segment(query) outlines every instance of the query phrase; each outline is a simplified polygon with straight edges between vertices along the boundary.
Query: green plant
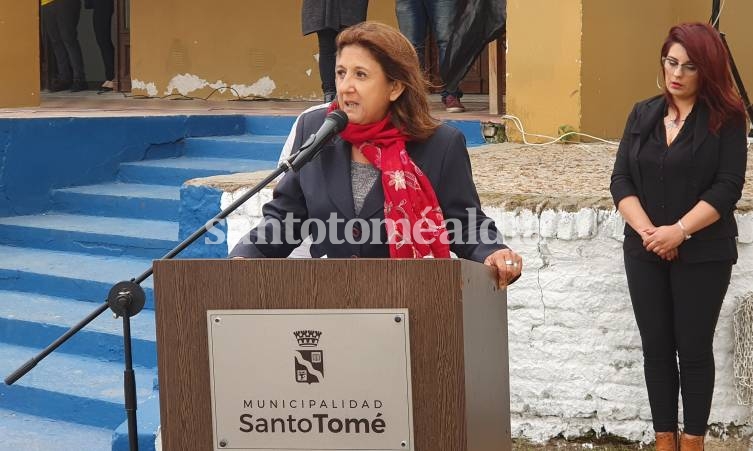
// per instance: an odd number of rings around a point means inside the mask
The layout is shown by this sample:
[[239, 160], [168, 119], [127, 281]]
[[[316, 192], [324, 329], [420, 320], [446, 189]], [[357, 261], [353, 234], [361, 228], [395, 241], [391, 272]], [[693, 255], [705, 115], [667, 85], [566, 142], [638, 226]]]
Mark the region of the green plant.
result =
[[581, 138], [576, 134], [577, 130], [572, 126], [567, 124], [563, 124], [558, 127], [558, 136], [568, 135], [563, 138], [564, 139], [559, 140], [564, 143], [579, 143]]

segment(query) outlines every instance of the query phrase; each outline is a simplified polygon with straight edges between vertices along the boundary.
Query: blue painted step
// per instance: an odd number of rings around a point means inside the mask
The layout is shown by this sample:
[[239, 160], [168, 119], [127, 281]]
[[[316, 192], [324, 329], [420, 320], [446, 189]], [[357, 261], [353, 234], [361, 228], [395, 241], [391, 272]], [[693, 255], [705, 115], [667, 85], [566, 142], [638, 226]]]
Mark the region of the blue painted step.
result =
[[[126, 280], [139, 276], [151, 266], [151, 260], [131, 257], [111, 257], [56, 251], [0, 246], [0, 286], [5, 290], [29, 292], [42, 292], [47, 295], [100, 303], [104, 301], [113, 285], [119, 281]], [[146, 293], [147, 299], [146, 308], [153, 310], [153, 286], [151, 277], [141, 284]]]
[[276, 135], [287, 136], [289, 133], [296, 119], [296, 116], [245, 116], [245, 132], [258, 135]]
[[61, 212], [112, 217], [126, 217], [140, 219], [147, 219], [177, 221], [179, 217], [180, 195], [180, 189], [173, 186], [119, 183], [109, 183], [83, 186], [54, 190], [52, 193], [53, 209]]
[[285, 141], [287, 137], [276, 135], [245, 135], [218, 137], [186, 138], [184, 144], [184, 152], [185, 156], [198, 157], [237, 158], [259, 160], [277, 161]]
[[[100, 305], [115, 282], [140, 275], [150, 267], [152, 258], [160, 257], [177, 243], [180, 208], [180, 185], [190, 178], [273, 169], [295, 117], [246, 117], [244, 135], [187, 138], [177, 143], [153, 146], [146, 161], [121, 163], [117, 181], [52, 190], [52, 211], [46, 215], [0, 218], [0, 371], [6, 376]], [[23, 449], [109, 451], [127, 450], [127, 431], [123, 406], [122, 321], [105, 312], [11, 387], [0, 387], [0, 449]], [[131, 320], [134, 364], [138, 366], [139, 442], [141, 450], [154, 450], [154, 434], [159, 423], [158, 393], [152, 387], [156, 374], [156, 354], [152, 278], [143, 283], [148, 299], [147, 308]]]
[[[155, 441], [160, 424], [158, 391], [155, 391], [152, 395], [145, 400], [143, 398], [139, 400], [139, 405], [137, 410], [138, 442], [140, 451], [151, 451], [155, 449]], [[117, 428], [112, 435], [112, 446], [111, 451], [130, 451], [127, 420]]]
[[101, 255], [120, 256], [125, 255], [150, 258], [159, 258], [171, 250], [178, 242], [178, 224], [175, 222], [138, 219], [75, 215], [54, 212], [40, 215], [18, 216], [0, 218], [0, 244]]
[[[123, 363], [110, 362], [62, 353], [52, 353], [43, 360], [32, 370], [11, 386], [0, 384], [0, 408], [63, 421], [70, 421], [90, 426], [114, 429], [123, 422], [126, 416], [123, 406]], [[34, 348], [15, 346], [6, 344], [0, 347], [0, 374], [9, 374], [36, 354], [38, 350]], [[156, 369], [134, 366], [138, 399], [145, 399], [153, 392]]]
[[[44, 348], [93, 311], [98, 306], [92, 303], [32, 293], [26, 293], [0, 290], [0, 342], [22, 346]], [[68, 340], [56, 352], [87, 356], [115, 362], [123, 362], [122, 319], [115, 319], [107, 310]], [[156, 367], [156, 338], [154, 312], [150, 310], [142, 310], [139, 314], [131, 318], [132, 350], [134, 364], [146, 367]]]
[[112, 430], [107, 428], [101, 428], [66, 422], [0, 409], [0, 451], [72, 451], [76, 450], [97, 451], [110, 451]]
[[189, 179], [241, 172], [251, 172], [276, 168], [276, 161], [252, 160], [228, 158], [214, 158], [180, 157], [176, 158], [153, 160], [147, 160], [138, 162], [122, 163], [117, 177], [121, 182], [154, 184], [179, 186]]

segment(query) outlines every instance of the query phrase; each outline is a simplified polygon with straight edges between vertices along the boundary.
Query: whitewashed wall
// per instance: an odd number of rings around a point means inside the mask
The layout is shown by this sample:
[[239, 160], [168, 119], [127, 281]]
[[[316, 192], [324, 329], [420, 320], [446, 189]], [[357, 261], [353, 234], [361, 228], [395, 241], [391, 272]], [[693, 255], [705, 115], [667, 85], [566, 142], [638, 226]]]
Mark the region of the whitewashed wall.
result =
[[[530, 211], [510, 212], [490, 208], [486, 211], [504, 229], [508, 245], [526, 257], [526, 275], [508, 291], [509, 319], [511, 404], [513, 435], [543, 441], [560, 434], [567, 437], [584, 435], [591, 430], [608, 433], [634, 440], [653, 441], [653, 433], [643, 376], [640, 340], [628, 294], [621, 249], [624, 222], [615, 211], [582, 210], [576, 214], [546, 210], [539, 216]], [[749, 425], [751, 409], [737, 405], [733, 377], [734, 335], [732, 317], [738, 298], [753, 290], [753, 214], [737, 215], [740, 228], [739, 260], [720, 316], [715, 343], [716, 385], [710, 423]]]
[[[492, 207], [484, 209], [503, 231], [508, 245], [523, 256], [525, 264], [524, 276], [508, 291], [512, 436], [542, 442], [561, 434], [567, 437], [583, 436], [593, 430], [643, 442], [653, 441], [653, 433], [643, 375], [640, 341], [628, 294], [622, 259], [622, 218], [613, 211], [585, 209], [575, 213], [546, 210], [539, 214], [530, 210], [510, 211]], [[740, 231], [739, 258], [719, 320], [715, 343], [716, 385], [710, 423], [721, 425], [714, 430], [723, 434], [730, 425], [743, 425], [747, 433], [752, 432], [751, 409], [737, 405], [733, 377], [734, 335], [732, 317], [739, 298], [753, 291], [753, 213], [737, 216]], [[228, 218], [228, 242], [230, 249], [260, 217], [262, 204], [272, 197], [268, 189], [245, 204], [240, 211]], [[243, 192], [223, 194], [222, 209]]]

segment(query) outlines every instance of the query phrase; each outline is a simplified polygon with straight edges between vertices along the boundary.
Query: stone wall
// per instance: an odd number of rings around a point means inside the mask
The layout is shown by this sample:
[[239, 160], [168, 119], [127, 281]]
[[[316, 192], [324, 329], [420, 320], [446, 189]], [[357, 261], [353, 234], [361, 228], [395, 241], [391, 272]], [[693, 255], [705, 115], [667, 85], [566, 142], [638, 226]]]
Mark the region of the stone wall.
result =
[[[623, 220], [615, 211], [585, 209], [575, 212], [545, 210], [540, 215], [528, 210], [512, 212], [490, 207], [487, 212], [503, 226], [508, 244], [524, 256], [526, 273], [508, 292], [512, 429], [513, 436], [543, 441], [561, 434], [567, 437], [587, 435], [589, 431], [604, 432], [632, 440], [647, 441], [654, 440], [643, 374], [640, 341], [626, 285], [621, 248]], [[719, 320], [715, 341], [716, 385], [710, 423], [718, 423], [724, 433], [732, 425], [750, 425], [751, 410], [737, 405], [732, 364], [734, 337], [732, 316], [739, 298], [753, 290], [753, 214], [737, 215], [743, 234], [739, 246], [740, 256]]]

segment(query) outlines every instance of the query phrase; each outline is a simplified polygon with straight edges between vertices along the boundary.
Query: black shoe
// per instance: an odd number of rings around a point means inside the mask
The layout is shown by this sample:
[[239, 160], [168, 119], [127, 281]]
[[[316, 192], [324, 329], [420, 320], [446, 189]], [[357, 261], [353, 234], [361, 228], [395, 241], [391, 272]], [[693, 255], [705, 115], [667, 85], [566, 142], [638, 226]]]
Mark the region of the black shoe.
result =
[[48, 88], [49, 92], [58, 92], [70, 89], [72, 85], [72, 80], [53, 80]]
[[83, 80], [74, 80], [71, 85], [70, 90], [72, 92], [78, 92], [88, 90], [88, 84]]

